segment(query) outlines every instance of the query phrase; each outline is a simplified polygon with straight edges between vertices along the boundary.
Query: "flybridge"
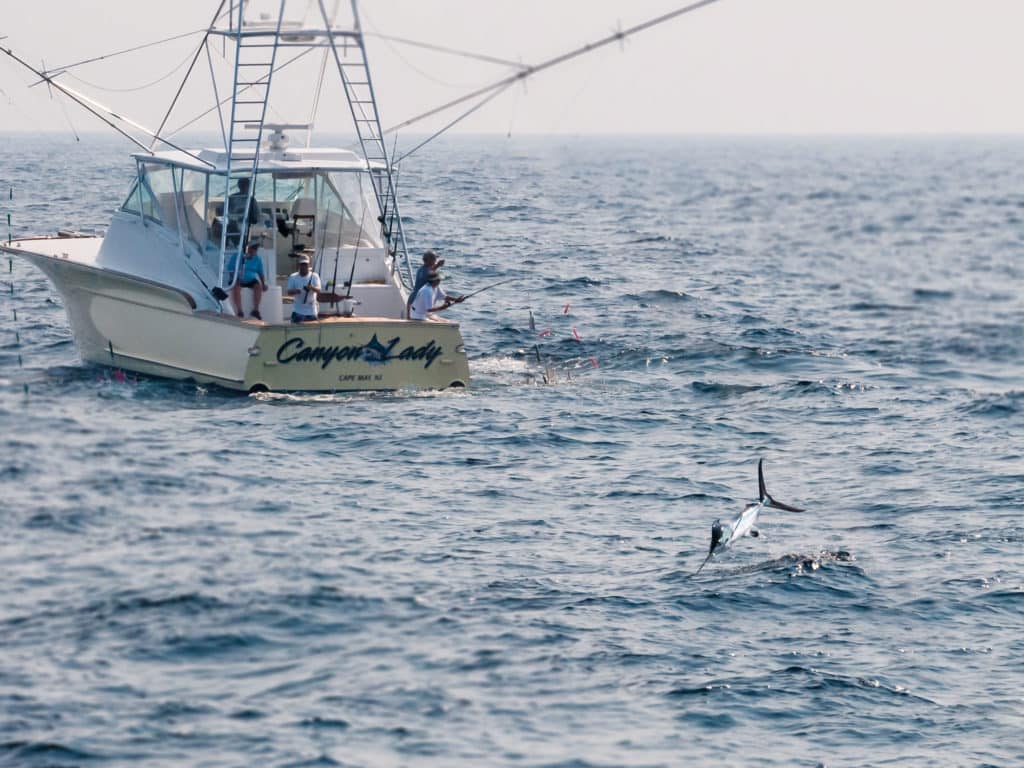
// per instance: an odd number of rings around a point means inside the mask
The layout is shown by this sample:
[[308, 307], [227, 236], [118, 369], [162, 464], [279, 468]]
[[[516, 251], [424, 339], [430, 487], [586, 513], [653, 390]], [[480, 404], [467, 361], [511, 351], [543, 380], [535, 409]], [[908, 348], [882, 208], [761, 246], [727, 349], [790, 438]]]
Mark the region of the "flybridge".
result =
[[[235, 37], [239, 35], [256, 36], [263, 34], [280, 35], [283, 42], [303, 44], [318, 37], [327, 36], [349, 36], [354, 38], [360, 36], [356, 4], [352, 2], [352, 23], [350, 27], [340, 26], [333, 23], [337, 13], [329, 14], [322, 0], [315, 0], [319, 11], [317, 20], [324, 22], [322, 27], [306, 25], [305, 18], [314, 2], [306, 2], [301, 19], [289, 19], [284, 16], [289, 4], [288, 0], [222, 0], [210, 30], [210, 34], [219, 34]], [[217, 25], [226, 17], [226, 27]], [[224, 5], [229, 6], [225, 12]]]
[[[297, 24], [290, 24], [286, 22], [281, 25], [280, 37], [278, 47], [309, 47], [311, 43], [316, 44], [319, 40], [319, 47], [326, 47], [330, 44], [325, 38], [343, 38], [347, 37], [355, 40], [360, 37], [360, 33], [347, 28], [336, 27], [324, 28], [304, 28]], [[262, 21], [258, 22], [245, 22], [242, 30], [227, 28], [211, 28], [208, 33], [234, 39], [241, 37], [269, 37], [277, 35], [277, 26], [271, 22]]]
[[[286, 18], [289, 0], [260, 5], [256, 0], [222, 0], [186, 75], [186, 83], [203, 49], [210, 57], [209, 43], [211, 36], [234, 42], [233, 71], [230, 95], [217, 103], [224, 146], [223, 153], [201, 152], [194, 159], [223, 171], [222, 198], [227, 200], [238, 178], [248, 179], [248, 187], [254, 190], [263, 164], [278, 168], [292, 164], [328, 170], [349, 170], [358, 167], [366, 171], [380, 215], [372, 225], [377, 227], [387, 252], [403, 265], [408, 279], [412, 278], [402, 221], [398, 210], [395, 180], [383, 134], [355, 1], [351, 6], [351, 27], [334, 24], [336, 13], [330, 15], [323, 0], [304, 4], [302, 20]], [[311, 151], [308, 146], [328, 64], [332, 62], [345, 92], [363, 160], [344, 150]], [[267, 121], [272, 93], [283, 70], [300, 56], [317, 49], [323, 51], [319, 78], [292, 92], [311, 94], [310, 120], [308, 124], [273, 124]], [[221, 233], [221, 262], [226, 263], [230, 250], [234, 250], [236, 265], [241, 263], [242, 241], [230, 243], [226, 231]], [[289, 150], [285, 128], [306, 130], [306, 150]], [[252, 197], [246, 198], [240, 220], [251, 220]], [[302, 49], [297, 55], [289, 59], [279, 54], [284, 49]], [[258, 8], [276, 8], [274, 13], [257, 12]], [[177, 95], [167, 115], [174, 109]], [[310, 14], [314, 23], [305, 22]]]
[[[260, 162], [260, 171], [291, 170], [302, 169], [326, 171], [367, 171], [367, 164], [357, 153], [350, 150], [335, 148], [297, 148], [284, 151], [263, 150]], [[222, 148], [206, 148], [190, 153], [171, 150], [150, 154], [136, 153], [131, 156], [138, 161], [163, 163], [204, 172], [225, 172], [227, 167], [227, 152]], [[253, 150], [237, 150], [233, 159], [235, 164]]]

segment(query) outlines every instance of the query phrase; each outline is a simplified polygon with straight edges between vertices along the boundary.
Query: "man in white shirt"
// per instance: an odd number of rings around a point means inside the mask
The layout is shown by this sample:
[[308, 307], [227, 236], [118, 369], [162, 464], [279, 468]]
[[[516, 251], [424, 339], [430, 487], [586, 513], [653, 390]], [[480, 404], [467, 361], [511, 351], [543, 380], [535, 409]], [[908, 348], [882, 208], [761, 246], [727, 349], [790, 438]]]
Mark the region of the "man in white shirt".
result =
[[292, 322], [298, 323], [318, 320], [318, 295], [323, 292], [320, 278], [315, 272], [311, 271], [309, 256], [303, 255], [298, 258], [298, 267], [299, 271], [290, 275], [287, 284], [287, 294], [293, 297], [293, 309], [291, 317]]
[[435, 270], [429, 274], [427, 283], [422, 286], [414, 296], [410, 308], [409, 319], [418, 320], [428, 320], [431, 313], [442, 311], [455, 303], [461, 302], [464, 297], [449, 297], [440, 285], [441, 277]]

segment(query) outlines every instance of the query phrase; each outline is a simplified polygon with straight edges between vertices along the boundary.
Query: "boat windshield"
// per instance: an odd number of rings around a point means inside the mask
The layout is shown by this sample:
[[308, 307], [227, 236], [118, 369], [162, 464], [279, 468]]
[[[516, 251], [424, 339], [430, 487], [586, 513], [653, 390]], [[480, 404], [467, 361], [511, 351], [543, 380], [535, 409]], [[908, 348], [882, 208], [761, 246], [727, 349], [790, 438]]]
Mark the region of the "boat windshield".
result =
[[172, 213], [174, 206], [174, 189], [170, 166], [143, 162], [139, 163], [137, 178], [121, 209], [127, 212], [138, 214], [148, 221], [159, 224], [169, 221], [176, 222], [176, 218]]
[[[243, 238], [259, 237], [265, 248], [272, 247], [284, 263], [288, 254], [302, 249], [336, 249], [345, 247], [382, 248], [380, 212], [367, 171], [269, 170], [258, 172], [253, 190], [252, 214], [243, 222], [245, 204], [238, 177], [228, 180], [223, 173], [209, 172], [148, 160], [139, 160], [136, 179], [120, 210], [138, 216], [144, 223], [162, 226], [179, 241], [187, 260], [207, 274], [203, 277], [215, 283], [221, 282], [221, 244], [226, 244], [227, 259]], [[225, 216], [225, 192], [229, 198]]]
[[344, 215], [343, 219], [344, 237], [343, 245], [357, 245], [361, 247], [383, 247], [379, 222], [380, 210], [373, 189], [372, 183], [366, 173], [336, 172], [329, 174], [329, 186], [344, 204]]

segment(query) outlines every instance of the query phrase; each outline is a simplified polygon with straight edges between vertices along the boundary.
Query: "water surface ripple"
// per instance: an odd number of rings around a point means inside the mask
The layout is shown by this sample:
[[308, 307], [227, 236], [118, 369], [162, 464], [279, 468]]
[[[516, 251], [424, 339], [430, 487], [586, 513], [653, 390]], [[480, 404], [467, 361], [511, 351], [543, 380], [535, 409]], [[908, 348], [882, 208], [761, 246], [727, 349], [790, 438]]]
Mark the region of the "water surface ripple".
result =
[[[1024, 293], [1024, 142], [1018, 139], [450, 138], [428, 146], [401, 173], [408, 233], [417, 252], [432, 245], [446, 257], [452, 291], [516, 279], [451, 311], [462, 323], [475, 383], [463, 392], [242, 397], [185, 383], [119, 377], [78, 361], [60, 298], [35, 269], [15, 261], [0, 296], [0, 569], [0, 766], [520, 766], [525, 768], [700, 765], [1009, 766], [1024, 764], [1024, 590], [1020, 573], [1024, 543]], [[103, 227], [130, 180], [125, 145], [105, 138], [5, 137], [0, 176], [15, 234]], [[760, 539], [744, 541], [691, 578], [707, 549], [711, 521], [733, 515], [756, 494], [756, 459], [765, 457], [769, 490], [808, 513], [766, 512]]]

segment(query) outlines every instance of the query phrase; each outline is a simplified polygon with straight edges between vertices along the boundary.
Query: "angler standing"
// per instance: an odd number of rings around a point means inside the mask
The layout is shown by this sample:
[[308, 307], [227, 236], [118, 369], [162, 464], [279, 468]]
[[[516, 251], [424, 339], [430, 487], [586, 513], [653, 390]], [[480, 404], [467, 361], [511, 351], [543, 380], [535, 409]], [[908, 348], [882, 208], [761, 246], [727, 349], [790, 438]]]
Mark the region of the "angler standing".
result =
[[448, 296], [440, 285], [441, 275], [434, 271], [429, 273], [427, 283], [420, 288], [414, 296], [410, 308], [410, 319], [417, 320], [427, 320], [431, 313], [442, 311], [448, 308], [454, 303], [461, 303], [465, 298], [461, 296]]
[[311, 270], [309, 256], [301, 255], [298, 260], [298, 272], [293, 273], [289, 276], [287, 286], [287, 294], [294, 297], [291, 319], [293, 323], [309, 322], [317, 320], [319, 312], [318, 295], [323, 292], [321, 280], [318, 274]]

